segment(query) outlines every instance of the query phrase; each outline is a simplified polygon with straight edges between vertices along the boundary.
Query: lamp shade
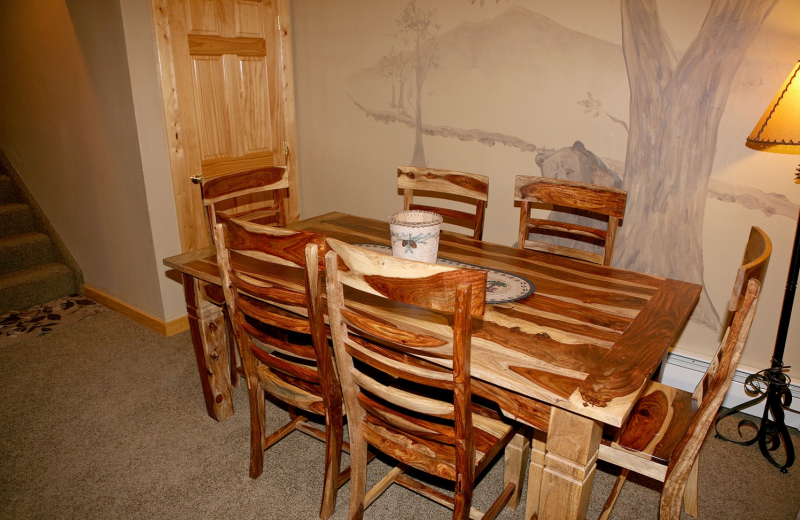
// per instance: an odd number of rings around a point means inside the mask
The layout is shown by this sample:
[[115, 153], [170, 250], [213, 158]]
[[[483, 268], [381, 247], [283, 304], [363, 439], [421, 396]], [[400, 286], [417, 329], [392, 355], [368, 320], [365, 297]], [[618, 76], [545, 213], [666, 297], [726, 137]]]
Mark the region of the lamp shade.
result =
[[800, 154], [800, 60], [795, 66], [787, 79], [747, 139], [747, 147], [754, 149], [779, 153]]

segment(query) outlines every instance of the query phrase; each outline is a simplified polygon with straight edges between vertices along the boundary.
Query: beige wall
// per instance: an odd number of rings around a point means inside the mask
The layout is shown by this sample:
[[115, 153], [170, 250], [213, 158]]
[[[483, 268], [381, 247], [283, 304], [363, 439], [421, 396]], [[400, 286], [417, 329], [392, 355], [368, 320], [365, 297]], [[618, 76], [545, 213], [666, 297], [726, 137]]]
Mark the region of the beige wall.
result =
[[151, 4], [148, 0], [119, 0], [123, 22], [138, 138], [147, 202], [147, 208], [163, 307], [164, 319], [168, 321], [186, 315], [186, 307], [181, 284], [166, 276], [168, 270], [161, 259], [181, 253], [175, 202], [173, 191], [164, 118], [157, 54]]
[[[159, 106], [146, 91], [153, 85], [140, 86], [138, 73], [156, 63], [144, 44], [153, 36], [135, 34], [149, 23], [142, 16], [150, 2], [125, 2], [128, 26], [135, 36], [127, 48], [119, 1], [42, 0], [38, 1], [7, 1], [0, 4], [0, 136], [0, 146], [17, 169], [84, 272], [85, 283], [163, 320], [177, 317], [175, 304], [180, 286], [163, 278], [160, 258], [172, 250], [169, 243], [177, 236], [172, 195], [162, 196], [168, 187], [149, 153], [159, 148], [158, 139], [163, 140], [163, 125], [156, 125], [152, 106]], [[128, 68], [128, 54], [137, 76], [132, 84]], [[147, 123], [137, 136], [137, 121]], [[153, 70], [143, 82], [152, 83]]]
[[[420, 7], [436, 9], [440, 50], [438, 68], [430, 70], [424, 86], [423, 123], [495, 132], [520, 138], [536, 148], [565, 148], [578, 139], [610, 165], [625, 162], [627, 133], [612, 117], [628, 122], [630, 93], [621, 46], [620, 3], [555, 0], [503, 0], [497, 3], [443, 0], [418, 0]], [[398, 112], [390, 106], [390, 80], [375, 73], [375, 65], [390, 51], [410, 48], [392, 34], [406, 2], [292, 0], [302, 214], [304, 218], [336, 210], [382, 219], [403, 205], [396, 189], [395, 167], [411, 162], [415, 132], [404, 124], [377, 122], [354, 103], [375, 111]], [[792, 183], [796, 157], [754, 152], [744, 147], [744, 140], [800, 55], [800, 2], [780, 0], [747, 51], [733, 85], [720, 127], [711, 181], [725, 188], [750, 187], [786, 196], [790, 215], [800, 201], [800, 186]], [[773, 238], [774, 252], [756, 320], [742, 363], [742, 368], [765, 368], [772, 352], [796, 219], [779, 214], [771, 216], [739, 204], [707, 199], [703, 237], [706, 288], [715, 307], [722, 317], [751, 224], [760, 226]], [[510, 245], [516, 241], [518, 210], [512, 202], [513, 180], [517, 174], [540, 175], [533, 153], [496, 141], [494, 146], [438, 136], [422, 136], [428, 166], [479, 173], [491, 177], [484, 239]], [[691, 44], [708, 11], [710, 0], [674, 0], [658, 2], [662, 23], [679, 55]], [[718, 345], [720, 333], [690, 322], [676, 346], [679, 352], [709, 358]], [[800, 318], [794, 316], [785, 362], [800, 367]], [[587, 98], [587, 91], [602, 101], [601, 112], [587, 114], [578, 103]], [[529, 15], [542, 15], [560, 27]], [[589, 47], [593, 52], [584, 57], [579, 50]]]

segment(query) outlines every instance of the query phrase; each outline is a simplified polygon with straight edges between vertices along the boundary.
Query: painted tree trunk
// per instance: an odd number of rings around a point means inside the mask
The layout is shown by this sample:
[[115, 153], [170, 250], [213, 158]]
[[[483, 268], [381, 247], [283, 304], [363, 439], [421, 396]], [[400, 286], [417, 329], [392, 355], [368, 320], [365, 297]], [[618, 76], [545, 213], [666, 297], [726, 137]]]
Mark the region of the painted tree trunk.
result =
[[411, 165], [417, 167], [427, 167], [422, 140], [422, 113], [421, 109], [422, 87], [425, 77], [426, 71], [423, 67], [423, 61], [421, 51], [421, 39], [419, 29], [417, 33], [416, 54], [416, 94], [415, 113], [416, 117], [415, 128], [415, 145]]
[[399, 97], [397, 105], [397, 109], [404, 109], [405, 86], [406, 72], [406, 67], [403, 56], [403, 52], [401, 49], [399, 56], [400, 67], [399, 80]]
[[[778, 0], [713, 0], [700, 32], [679, 62], [660, 21], [656, 0], [622, 0], [623, 46], [631, 90], [630, 111], [630, 129], [623, 186], [628, 192], [628, 208], [617, 240], [615, 266], [701, 284], [703, 280], [702, 230], [708, 183], [716, 150], [717, 131], [735, 74], [748, 47], [766, 16]], [[720, 319], [705, 289], [691, 319], [715, 330], [720, 330]]]

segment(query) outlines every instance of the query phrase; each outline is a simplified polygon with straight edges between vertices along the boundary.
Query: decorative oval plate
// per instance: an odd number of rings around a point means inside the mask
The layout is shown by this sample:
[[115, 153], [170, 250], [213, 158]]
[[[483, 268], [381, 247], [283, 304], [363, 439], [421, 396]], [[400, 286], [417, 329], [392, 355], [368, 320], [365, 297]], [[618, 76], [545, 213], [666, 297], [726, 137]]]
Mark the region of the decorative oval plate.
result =
[[[487, 304], [507, 303], [526, 298], [535, 291], [535, 284], [523, 277], [506, 272], [457, 261], [437, 257], [437, 264], [463, 268], [476, 268], [488, 271], [486, 299]], [[359, 243], [354, 245], [383, 254], [391, 255], [391, 246], [371, 243]]]

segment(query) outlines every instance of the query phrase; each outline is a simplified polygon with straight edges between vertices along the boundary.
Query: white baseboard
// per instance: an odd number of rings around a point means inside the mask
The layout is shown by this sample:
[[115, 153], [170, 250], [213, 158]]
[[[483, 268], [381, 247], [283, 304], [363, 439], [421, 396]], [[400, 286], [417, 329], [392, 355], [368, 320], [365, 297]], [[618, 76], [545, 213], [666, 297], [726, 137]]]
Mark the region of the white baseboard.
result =
[[[683, 354], [671, 353], [668, 358], [662, 383], [687, 391], [692, 392], [709, 366], [709, 362], [705, 361]], [[741, 404], [754, 398], [747, 395], [744, 390], [744, 380], [752, 373], [742, 370], [737, 370], [722, 406], [730, 408]], [[793, 413], [787, 411], [785, 415], [785, 421], [788, 426], [800, 429], [800, 414]], [[800, 409], [800, 385], [790, 384], [793, 400], [792, 409]], [[764, 409], [763, 402], [742, 411], [760, 419]]]

